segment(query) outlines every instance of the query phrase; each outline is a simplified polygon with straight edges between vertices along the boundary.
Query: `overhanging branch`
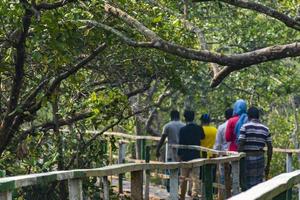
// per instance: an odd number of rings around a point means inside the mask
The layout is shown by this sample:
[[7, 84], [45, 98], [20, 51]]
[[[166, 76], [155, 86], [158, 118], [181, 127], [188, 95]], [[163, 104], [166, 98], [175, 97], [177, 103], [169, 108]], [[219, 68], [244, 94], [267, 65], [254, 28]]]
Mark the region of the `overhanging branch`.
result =
[[[300, 31], [300, 22], [276, 10], [269, 7], [263, 5], [259, 3], [247, 1], [248, 0], [217, 0], [237, 7], [238, 7], [247, 9], [261, 13], [276, 19], [282, 22], [287, 26], [296, 30]], [[209, 1], [213, 1], [211, 0], [193, 0], [194, 2]]]
[[298, 42], [282, 45], [277, 45], [264, 48], [244, 53], [238, 54], [228, 55], [220, 54], [205, 50], [198, 50], [189, 48], [166, 41], [157, 36], [154, 32], [144, 26], [137, 20], [127, 14], [123, 11], [108, 4], [105, 4], [105, 11], [119, 18], [129, 25], [134, 27], [142, 34], [147, 38], [151, 40], [152, 44], [149, 48], [155, 48], [165, 52], [179, 56], [184, 58], [206, 62], [216, 63], [220, 65], [225, 66], [221, 71], [214, 75], [211, 85], [212, 87], [216, 87], [220, 82], [232, 72], [254, 65], [269, 61], [276, 60], [289, 57], [295, 57], [300, 56], [300, 43]]

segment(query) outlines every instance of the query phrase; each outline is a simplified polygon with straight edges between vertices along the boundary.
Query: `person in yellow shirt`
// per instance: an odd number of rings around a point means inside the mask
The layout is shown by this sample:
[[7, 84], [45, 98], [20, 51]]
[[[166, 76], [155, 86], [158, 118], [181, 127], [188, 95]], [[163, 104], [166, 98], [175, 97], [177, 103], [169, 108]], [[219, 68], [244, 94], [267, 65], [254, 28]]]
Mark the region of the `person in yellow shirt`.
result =
[[[217, 128], [211, 125], [210, 126], [211, 119], [209, 114], [203, 114], [200, 119], [201, 121], [201, 125], [203, 128], [205, 137], [202, 141], [201, 139], [201, 146], [208, 148], [213, 149], [213, 145], [214, 147], [217, 132]], [[208, 158], [212, 156], [209, 152], [207, 156], [205, 152], [203, 152], [202, 157], [208, 157]]]

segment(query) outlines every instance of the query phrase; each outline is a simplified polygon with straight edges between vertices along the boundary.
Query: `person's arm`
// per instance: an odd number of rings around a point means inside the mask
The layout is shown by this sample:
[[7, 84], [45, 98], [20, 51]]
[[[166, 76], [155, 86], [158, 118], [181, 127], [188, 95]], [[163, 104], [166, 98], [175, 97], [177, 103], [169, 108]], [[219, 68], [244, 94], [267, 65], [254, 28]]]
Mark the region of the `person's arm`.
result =
[[246, 131], [245, 126], [242, 126], [240, 130], [240, 134], [238, 140], [238, 152], [243, 152], [244, 150], [244, 148], [246, 140]]
[[273, 150], [272, 144], [271, 142], [267, 142], [267, 161], [265, 169], [265, 176], [267, 180], [268, 178], [270, 167], [270, 163], [272, 158]]
[[221, 150], [222, 142], [222, 128], [220, 125], [218, 128], [215, 142], [214, 147], [215, 150]]
[[157, 146], [156, 153], [156, 157], [159, 158], [160, 156], [160, 149], [164, 143], [166, 138], [167, 138], [167, 135], [165, 134], [164, 133], [161, 137], [161, 138]]

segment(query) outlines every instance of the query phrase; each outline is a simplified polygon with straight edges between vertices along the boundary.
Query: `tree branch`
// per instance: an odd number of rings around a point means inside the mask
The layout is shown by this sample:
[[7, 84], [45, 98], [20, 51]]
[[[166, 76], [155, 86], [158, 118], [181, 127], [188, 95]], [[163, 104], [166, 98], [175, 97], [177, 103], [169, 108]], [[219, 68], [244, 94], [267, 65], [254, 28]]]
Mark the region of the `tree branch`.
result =
[[133, 40], [114, 28], [109, 26], [102, 23], [97, 22], [92, 20], [78, 20], [81, 22], [86, 23], [86, 24], [95, 26], [103, 29], [114, 34], [120, 38], [126, 43], [131, 46], [136, 47], [151, 47], [152, 43], [150, 42], [138, 42]]
[[[282, 22], [287, 26], [296, 30], [300, 31], [300, 22], [293, 19], [286, 15], [271, 8], [255, 2], [251, 2], [246, 0], [219, 0], [219, 1], [238, 7], [247, 9], [261, 13], [276, 19]], [[194, 2], [199, 2], [204, 1], [202, 0], [194, 0]], [[211, 1], [213, 0], [203, 0], [205, 1]]]
[[62, 7], [67, 4], [73, 2], [78, 1], [76, 0], [61, 0], [63, 1], [59, 1], [52, 3], [41, 3], [35, 6], [36, 9], [39, 10], [51, 10], [56, 9]]
[[211, 84], [212, 87], [215, 87], [219, 85], [225, 77], [227, 77], [231, 72], [239, 70], [253, 65], [258, 64], [269, 61], [276, 60], [289, 57], [295, 57], [300, 56], [300, 43], [298, 42], [282, 45], [277, 45], [264, 48], [240, 54], [226, 55], [216, 53], [204, 50], [197, 50], [181, 46], [164, 40], [158, 37], [155, 33], [144, 26], [138, 21], [123, 11], [108, 4], [105, 4], [105, 11], [119, 18], [129, 25], [134, 27], [142, 34], [146, 37], [151, 40], [152, 43], [151, 48], [155, 48], [171, 54], [177, 55], [184, 58], [206, 62], [211, 62], [216, 63], [220, 65], [226, 66], [213, 77]]
[[[173, 10], [166, 7], [160, 4], [155, 0], [146, 0], [153, 5], [157, 6], [164, 11], [170, 13], [175, 16], [184, 23], [186, 28], [190, 31], [194, 33], [195, 33], [198, 38], [200, 47], [201, 47], [201, 50], [210, 50], [207, 44], [205, 36], [202, 30], [197, 26], [191, 22], [187, 19], [187, 15], [183, 16], [182, 15], [178, 13], [173, 11]], [[213, 63], [209, 65], [210, 66], [214, 76], [215, 75], [217, 74], [219, 70], [217, 65]], [[188, 3], [186, 0], [185, 2], [186, 8]]]
[[57, 76], [56, 77], [52, 82], [49, 88], [46, 93], [47, 96], [52, 93], [57, 86], [58, 86], [61, 81], [67, 78], [71, 75], [75, 74], [77, 71], [83, 67], [92, 60], [101, 52], [106, 48], [106, 44], [104, 43], [98, 47], [87, 57], [83, 59], [72, 68], [64, 72], [63, 72]]
[[[69, 118], [67, 119], [62, 119], [62, 118], [57, 120], [57, 125], [60, 127], [66, 125], [70, 125], [78, 121], [86, 119], [92, 116], [93, 114], [93, 112], [89, 111], [81, 113], [76, 113]], [[43, 131], [47, 131], [54, 128], [55, 124], [53, 121], [51, 121], [33, 127], [23, 132], [22, 133], [18, 139], [20, 143], [21, 142], [29, 135], [32, 134], [38, 130]]]

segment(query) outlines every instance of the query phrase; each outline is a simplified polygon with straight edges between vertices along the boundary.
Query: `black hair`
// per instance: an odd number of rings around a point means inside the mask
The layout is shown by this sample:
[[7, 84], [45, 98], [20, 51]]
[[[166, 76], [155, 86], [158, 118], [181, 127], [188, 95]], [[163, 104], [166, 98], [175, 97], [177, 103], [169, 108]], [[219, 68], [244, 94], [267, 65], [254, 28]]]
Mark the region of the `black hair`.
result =
[[250, 107], [247, 112], [249, 120], [250, 119], [259, 119], [259, 112], [258, 108], [254, 107]]
[[179, 120], [180, 119], [180, 115], [178, 111], [176, 110], [172, 110], [170, 113], [171, 120]]
[[200, 116], [202, 117], [200, 119], [202, 123], [209, 124], [211, 121], [210, 115], [208, 114], [204, 114]]
[[187, 109], [184, 113], [185, 120], [188, 122], [192, 122], [194, 119], [195, 115], [194, 111], [188, 110]]
[[225, 117], [227, 120], [231, 118], [233, 115], [233, 109], [231, 108], [227, 108], [229, 109], [226, 109], [225, 113]]

